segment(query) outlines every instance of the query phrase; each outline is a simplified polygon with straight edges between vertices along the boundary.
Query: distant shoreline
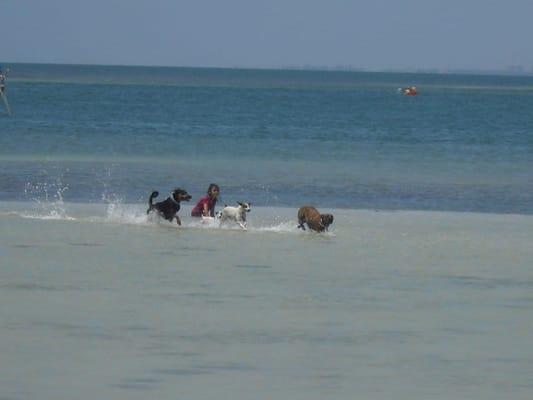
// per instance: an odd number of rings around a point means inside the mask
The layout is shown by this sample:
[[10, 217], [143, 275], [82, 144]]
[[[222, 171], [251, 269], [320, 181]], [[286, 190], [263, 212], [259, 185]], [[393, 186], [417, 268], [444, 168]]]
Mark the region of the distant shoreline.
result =
[[436, 75], [461, 75], [484, 76], [527, 77], [533, 77], [533, 68], [530, 70], [526, 70], [521, 67], [510, 67], [507, 69], [492, 69], [444, 68], [412, 68], [400, 69], [386, 68], [378, 69], [361, 68], [353, 66], [314, 66], [310, 65], [282, 66], [256, 66], [252, 67], [242, 66], [180, 66], [158, 65], [149, 65], [105, 64], [93, 63], [89, 64], [71, 63], [22, 62], [14, 62], [2, 61], [0, 65], [13, 67], [18, 65], [23, 66], [42, 66], [75, 67], [114, 68], [163, 69], [192, 70], [203, 70], [256, 71], [290, 71], [313, 72], [346, 72], [386, 74], [408, 74], [417, 75], [421, 74]]

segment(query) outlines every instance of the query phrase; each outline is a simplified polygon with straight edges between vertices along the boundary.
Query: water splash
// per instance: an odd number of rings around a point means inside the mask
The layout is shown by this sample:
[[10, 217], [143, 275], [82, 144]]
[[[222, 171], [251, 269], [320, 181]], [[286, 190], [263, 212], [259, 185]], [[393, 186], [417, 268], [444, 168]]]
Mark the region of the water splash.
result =
[[151, 223], [151, 219], [139, 205], [127, 204], [124, 203], [124, 198], [114, 194], [108, 195], [104, 193], [102, 199], [107, 203], [106, 214], [104, 218], [104, 222], [107, 222], [123, 224], [143, 225]]
[[35, 209], [23, 215], [28, 218], [33, 218], [55, 220], [71, 220], [75, 219], [67, 214], [67, 212], [64, 200], [64, 193], [69, 189], [68, 185], [63, 184], [62, 176], [58, 176], [55, 180], [42, 182], [26, 182], [24, 193], [27, 198], [33, 201], [34, 207]]

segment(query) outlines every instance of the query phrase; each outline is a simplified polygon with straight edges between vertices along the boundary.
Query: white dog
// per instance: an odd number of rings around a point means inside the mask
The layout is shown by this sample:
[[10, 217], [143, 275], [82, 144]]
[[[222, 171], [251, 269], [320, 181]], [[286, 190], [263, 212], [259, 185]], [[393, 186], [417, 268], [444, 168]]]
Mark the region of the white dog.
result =
[[221, 223], [226, 222], [224, 221], [230, 220], [234, 221], [239, 224], [240, 227], [245, 230], [247, 229], [246, 213], [251, 211], [251, 203], [243, 202], [243, 203], [237, 201], [238, 207], [233, 207], [225, 205], [220, 214], [220, 219]]

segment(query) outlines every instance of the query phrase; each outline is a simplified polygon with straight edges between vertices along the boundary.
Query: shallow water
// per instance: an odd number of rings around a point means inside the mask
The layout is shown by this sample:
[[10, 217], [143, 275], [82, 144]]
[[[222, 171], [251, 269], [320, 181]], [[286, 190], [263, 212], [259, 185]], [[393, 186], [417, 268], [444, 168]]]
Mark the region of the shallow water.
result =
[[10, 399], [105, 398], [207, 398], [219, 397], [251, 399], [287, 398], [310, 399], [392, 398], [528, 398], [533, 389], [530, 378], [533, 364], [532, 339], [533, 275], [530, 268], [533, 218], [528, 216], [423, 212], [387, 212], [331, 210], [337, 218], [331, 231], [325, 235], [296, 230], [295, 209], [253, 208], [249, 216], [250, 229], [206, 227], [183, 214], [183, 226], [146, 219], [143, 205], [103, 205], [63, 204], [60, 210], [48, 210], [23, 203], [1, 203], [0, 318], [1, 353], [0, 380], [3, 396]]

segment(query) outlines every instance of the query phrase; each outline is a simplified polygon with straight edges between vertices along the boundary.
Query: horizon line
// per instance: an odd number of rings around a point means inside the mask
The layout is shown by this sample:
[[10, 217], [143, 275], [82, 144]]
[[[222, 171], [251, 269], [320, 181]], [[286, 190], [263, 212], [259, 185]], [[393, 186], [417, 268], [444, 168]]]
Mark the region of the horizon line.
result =
[[426, 68], [422, 67], [388, 68], [367, 68], [348, 65], [326, 66], [328, 65], [307, 65], [267, 66], [206, 66], [199, 65], [195, 66], [181, 65], [134, 64], [124, 64], [118, 63], [114, 64], [61, 62], [27, 62], [13, 61], [15, 62], [3, 61], [0, 65], [7, 66], [16, 64], [27, 65], [73, 66], [108, 67], [150, 68], [187, 69], [239, 70], [276, 71], [298, 71], [321, 72], [352, 72], [375, 73], [394, 73], [417, 74], [448, 74], [512, 76], [533, 76], [533, 66], [529, 71], [522, 66], [509, 66], [504, 69], [453, 68]]

